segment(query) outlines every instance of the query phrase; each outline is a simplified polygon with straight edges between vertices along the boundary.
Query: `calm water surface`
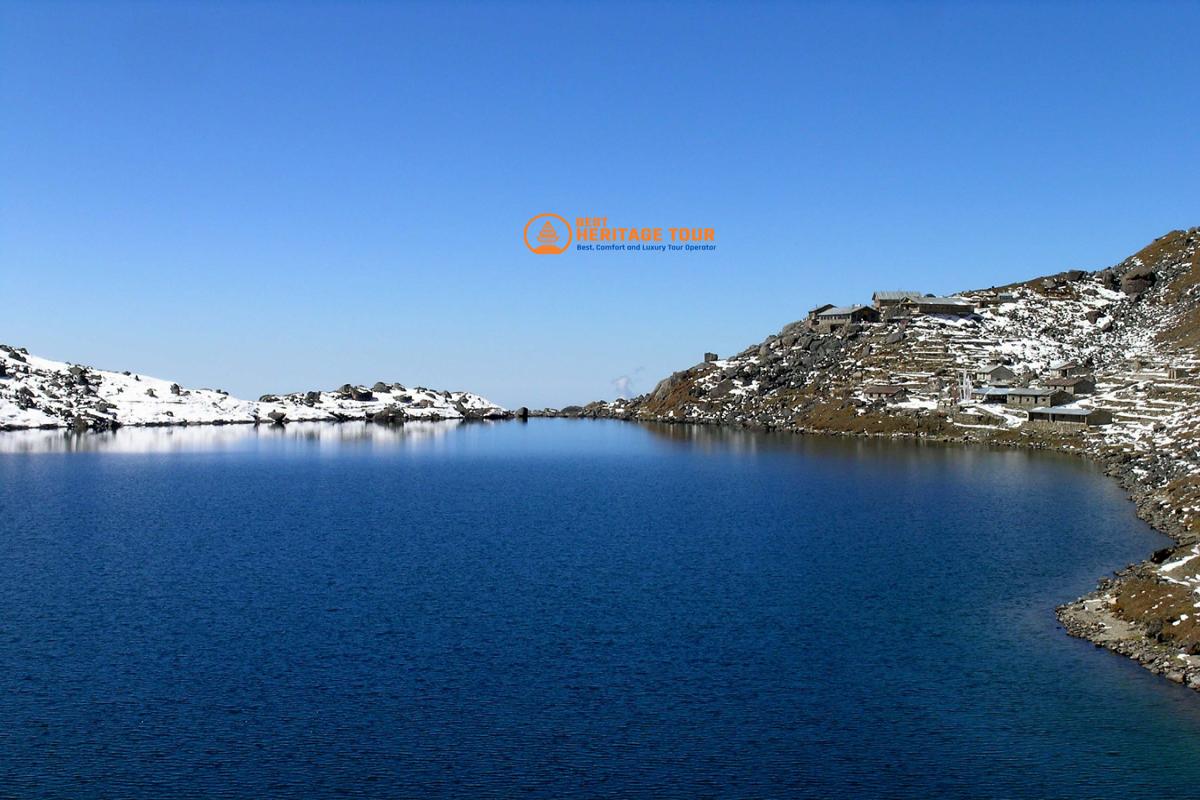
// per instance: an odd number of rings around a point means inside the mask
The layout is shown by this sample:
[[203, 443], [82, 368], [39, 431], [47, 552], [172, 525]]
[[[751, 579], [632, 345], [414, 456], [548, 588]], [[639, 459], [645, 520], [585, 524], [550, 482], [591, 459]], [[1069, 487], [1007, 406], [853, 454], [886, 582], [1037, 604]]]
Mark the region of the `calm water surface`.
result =
[[658, 429], [609, 422], [535, 421], [525, 425], [311, 426], [130, 431], [81, 437], [53, 433], [0, 434], [0, 795], [20, 797], [864, 797], [1185, 797], [1200, 787], [1200, 697], [1059, 631], [1052, 607], [1089, 589], [1096, 577], [1162, 546], [1114, 485], [1080, 460], [1021, 452]]

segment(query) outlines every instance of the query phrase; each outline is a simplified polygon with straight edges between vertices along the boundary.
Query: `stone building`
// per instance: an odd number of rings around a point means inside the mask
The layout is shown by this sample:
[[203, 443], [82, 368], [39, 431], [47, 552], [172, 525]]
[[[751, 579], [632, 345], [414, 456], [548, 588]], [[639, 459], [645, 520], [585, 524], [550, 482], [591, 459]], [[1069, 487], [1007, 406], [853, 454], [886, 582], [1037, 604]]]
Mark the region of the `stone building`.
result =
[[1101, 409], [1083, 408], [1071, 406], [1053, 406], [1041, 408], [1032, 408], [1026, 413], [1030, 422], [1063, 429], [1083, 428], [1109, 424], [1113, 421], [1110, 413]]
[[887, 308], [898, 306], [903, 300], [916, 300], [923, 296], [921, 292], [900, 290], [901, 291], [878, 291], [872, 294], [872, 301], [875, 308], [881, 311]]
[[1068, 377], [1083, 376], [1089, 374], [1089, 369], [1078, 362], [1073, 360], [1060, 360], [1051, 363], [1045, 373], [1045, 377], [1050, 378], [1063, 378]]
[[1060, 404], [1070, 403], [1074, 399], [1072, 395], [1064, 391], [1050, 388], [1015, 388], [1008, 391], [1006, 402], [1008, 406], [1025, 407], [1048, 407]]
[[1016, 380], [1017, 376], [1008, 366], [998, 364], [979, 368], [974, 372], [974, 380], [979, 383], [991, 386], [1004, 386], [1009, 384]]
[[869, 306], [854, 305], [842, 307], [833, 307], [821, 312], [817, 315], [817, 328], [823, 332], [830, 332], [851, 323], [874, 322], [879, 321], [879, 312]]
[[1076, 376], [1072, 377], [1051, 378], [1044, 381], [1048, 387], [1058, 389], [1069, 393], [1075, 396], [1079, 396], [1092, 394], [1095, 390], [1095, 384], [1093, 379], [1089, 376]]
[[973, 314], [975, 310], [973, 303], [960, 297], [947, 297], [926, 296], [917, 298], [906, 298], [897, 304], [899, 308], [908, 309], [914, 313], [925, 314], [950, 315], [964, 316]]
[[863, 394], [869, 400], [883, 400], [889, 402], [897, 402], [902, 401], [908, 397], [908, 391], [905, 387], [892, 385], [871, 384], [863, 387]]

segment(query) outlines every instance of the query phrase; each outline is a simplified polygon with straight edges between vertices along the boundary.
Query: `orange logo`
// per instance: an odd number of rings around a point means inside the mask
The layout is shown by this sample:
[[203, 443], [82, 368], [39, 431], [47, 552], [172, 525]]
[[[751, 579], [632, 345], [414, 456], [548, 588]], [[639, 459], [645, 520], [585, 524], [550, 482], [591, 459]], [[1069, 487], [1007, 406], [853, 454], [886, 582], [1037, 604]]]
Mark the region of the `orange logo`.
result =
[[[560, 254], [566, 251], [570, 245], [573, 237], [571, 226], [563, 217], [552, 213], [536, 215], [528, 221], [524, 229], [524, 240], [527, 247], [535, 254]], [[530, 230], [539, 220], [544, 221], [537, 230], [534, 237], [536, 244], [530, 240]]]

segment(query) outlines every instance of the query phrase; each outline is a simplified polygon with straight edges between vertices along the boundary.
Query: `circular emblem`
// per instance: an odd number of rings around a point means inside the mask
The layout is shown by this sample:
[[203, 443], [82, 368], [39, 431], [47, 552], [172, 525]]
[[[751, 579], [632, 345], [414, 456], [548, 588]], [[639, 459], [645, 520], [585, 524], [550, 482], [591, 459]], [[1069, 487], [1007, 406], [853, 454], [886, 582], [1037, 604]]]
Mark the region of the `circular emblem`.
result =
[[561, 254], [569, 247], [573, 236], [570, 224], [561, 216], [551, 213], [536, 215], [526, 223], [524, 230], [524, 241], [527, 247], [535, 254]]

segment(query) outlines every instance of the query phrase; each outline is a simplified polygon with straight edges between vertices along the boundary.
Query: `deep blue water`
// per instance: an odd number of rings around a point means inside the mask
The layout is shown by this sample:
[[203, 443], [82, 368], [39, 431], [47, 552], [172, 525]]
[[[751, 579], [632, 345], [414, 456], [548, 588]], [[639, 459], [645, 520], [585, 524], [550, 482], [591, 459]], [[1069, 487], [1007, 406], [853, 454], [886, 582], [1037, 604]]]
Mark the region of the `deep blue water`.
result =
[[108, 436], [0, 435], [0, 699], [0, 795], [22, 797], [549, 797], [1184, 797], [1200, 787], [1200, 697], [1057, 630], [1052, 608], [1092, 587], [1096, 577], [1162, 546], [1114, 484], [1079, 459], [1013, 451], [649, 428], [613, 422], [536, 421], [471, 426], [311, 426], [124, 431]]

